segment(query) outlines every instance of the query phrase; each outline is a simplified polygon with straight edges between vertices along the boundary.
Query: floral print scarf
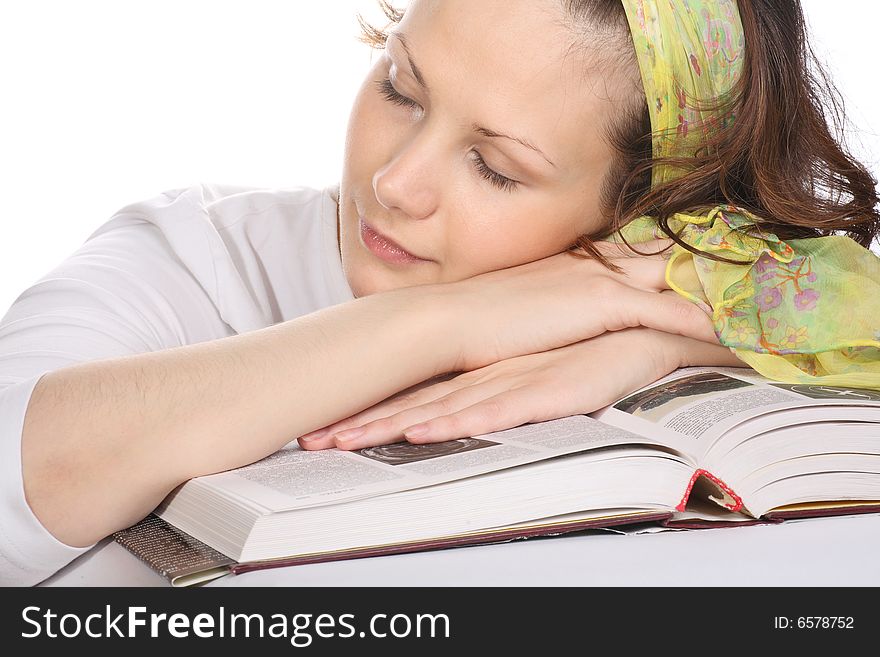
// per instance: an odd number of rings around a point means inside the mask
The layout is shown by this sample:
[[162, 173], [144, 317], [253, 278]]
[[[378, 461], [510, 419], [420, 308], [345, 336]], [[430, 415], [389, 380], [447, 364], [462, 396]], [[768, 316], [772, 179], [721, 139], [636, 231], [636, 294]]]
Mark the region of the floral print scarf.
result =
[[[670, 229], [695, 249], [744, 264], [730, 264], [699, 256], [675, 244], [665, 274], [671, 288], [710, 312], [719, 341], [760, 374], [780, 382], [880, 388], [880, 312], [867, 300], [880, 298], [880, 258], [848, 237], [833, 236], [785, 241], [753, 227], [757, 217], [733, 205], [720, 205], [698, 214], [676, 213], [668, 222]], [[695, 108], [689, 99], [715, 100], [725, 95], [740, 75], [745, 44], [736, 0], [623, 0], [633, 38], [651, 117], [654, 156], [683, 156], [696, 150], [709, 132], [736, 119], [732, 112], [722, 116]], [[643, 215], [621, 229], [621, 236], [632, 244], [665, 237], [654, 218]], [[653, 187], [681, 175], [674, 168], [657, 166], [652, 173]]]

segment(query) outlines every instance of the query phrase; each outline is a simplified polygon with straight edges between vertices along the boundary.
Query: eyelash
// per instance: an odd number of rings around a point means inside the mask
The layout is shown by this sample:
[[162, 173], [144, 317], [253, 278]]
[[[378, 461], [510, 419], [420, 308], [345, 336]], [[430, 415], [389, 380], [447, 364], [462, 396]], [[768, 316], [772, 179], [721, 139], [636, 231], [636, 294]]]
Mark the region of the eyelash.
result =
[[[498, 189], [510, 192], [515, 190], [519, 183], [500, 174], [491, 169], [486, 163], [478, 151], [473, 151], [476, 157], [474, 163], [476, 168], [480, 175]], [[379, 90], [386, 100], [394, 104], [411, 109], [419, 107], [418, 103], [402, 95], [395, 90], [389, 78], [386, 78], [376, 82]]]

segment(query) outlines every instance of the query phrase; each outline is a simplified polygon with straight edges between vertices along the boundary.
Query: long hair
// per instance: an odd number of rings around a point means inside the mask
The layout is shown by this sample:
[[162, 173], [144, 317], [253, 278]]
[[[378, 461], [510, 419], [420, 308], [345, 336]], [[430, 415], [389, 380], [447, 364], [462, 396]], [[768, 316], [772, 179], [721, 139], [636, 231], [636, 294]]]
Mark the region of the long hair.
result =
[[[868, 248], [880, 231], [877, 182], [866, 167], [851, 155], [845, 145], [844, 127], [847, 122], [841, 96], [809, 44], [806, 25], [799, 0], [737, 0], [746, 44], [742, 74], [726, 99], [705, 99], [702, 107], [735, 108], [736, 121], [715, 131], [710, 140], [690, 158], [652, 159], [652, 135], [647, 100], [616, 118], [603, 135], [616, 152], [600, 188], [600, 210], [607, 221], [601, 233], [580, 236], [570, 250], [580, 250], [616, 270], [594, 247], [593, 241], [607, 237], [640, 215], [653, 215], [666, 235], [689, 251], [717, 260], [726, 259], [699, 251], [675, 235], [667, 222], [676, 212], [692, 212], [728, 203], [753, 213], [759, 221], [741, 230], [758, 229], [788, 239], [844, 234]], [[614, 37], [601, 39], [601, 47], [613, 49], [601, 61], [620, 61], [639, 70], [622, 0], [560, 0], [570, 24], [586, 34], [599, 30]], [[652, 168], [663, 162], [686, 171], [681, 177], [651, 189]], [[384, 48], [388, 31], [370, 26], [357, 15], [362, 32], [360, 40], [375, 48]], [[406, 11], [392, 7], [387, 0], [376, 0], [391, 24], [399, 23]], [[835, 128], [836, 138], [828, 124], [829, 115]]]

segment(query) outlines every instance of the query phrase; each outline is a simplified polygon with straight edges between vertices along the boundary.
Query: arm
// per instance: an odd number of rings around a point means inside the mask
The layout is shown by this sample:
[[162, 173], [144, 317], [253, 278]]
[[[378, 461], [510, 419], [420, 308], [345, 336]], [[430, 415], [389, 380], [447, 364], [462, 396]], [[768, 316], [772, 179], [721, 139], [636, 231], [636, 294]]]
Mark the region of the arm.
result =
[[[382, 293], [318, 311], [284, 323], [239, 335], [110, 358], [94, 355], [66, 368], [53, 368], [38, 381], [27, 407], [21, 438], [23, 485], [29, 506], [46, 529], [68, 545], [85, 546], [145, 516], [175, 487], [191, 477], [241, 466], [268, 455], [297, 436], [360, 411], [399, 391], [444, 372], [472, 369], [473, 365], [550, 349], [641, 322], [696, 336], [712, 335], [705, 316], [688, 302], [640, 290], [591, 262], [560, 255], [452, 284], [420, 286]], [[81, 343], [113, 342], [123, 330], [150, 335], [154, 326], [142, 329], [137, 312], [109, 338], [95, 330]], [[38, 299], [39, 310], [64, 322], [70, 311], [65, 302], [52, 312]], [[165, 285], [148, 299], [180, 297], [178, 289]], [[123, 305], [126, 288], [123, 283], [113, 304]], [[40, 348], [39, 339], [23, 334], [28, 346]], [[164, 271], [174, 263], [162, 262], [148, 271]]]
[[[698, 340], [642, 327], [608, 333], [574, 344], [544, 352], [512, 358], [450, 378], [428, 382], [401, 393], [361, 413], [299, 439], [303, 449], [314, 450], [336, 447], [349, 450], [407, 440], [413, 443], [438, 442], [508, 429], [526, 423], [543, 421], [596, 411], [682, 367], [697, 366], [745, 366], [729, 349]], [[418, 425], [425, 426], [425, 433], [417, 435], [411, 429]]]
[[363, 408], [415, 383], [454, 367], [456, 345], [447, 339], [450, 323], [440, 305], [421, 290], [405, 289], [356, 300], [260, 330], [195, 345], [74, 365], [44, 375], [36, 386], [27, 410], [22, 439], [22, 466], [26, 497], [36, 516], [53, 535], [69, 545], [87, 545], [146, 516], [175, 486], [192, 477], [244, 465], [272, 453], [300, 434]]

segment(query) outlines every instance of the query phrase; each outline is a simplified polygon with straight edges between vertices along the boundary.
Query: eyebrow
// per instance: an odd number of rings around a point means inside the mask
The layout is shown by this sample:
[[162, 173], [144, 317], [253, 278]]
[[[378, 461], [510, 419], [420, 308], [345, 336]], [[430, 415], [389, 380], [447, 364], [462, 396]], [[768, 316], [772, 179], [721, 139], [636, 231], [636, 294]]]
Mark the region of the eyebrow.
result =
[[[540, 154], [552, 167], [557, 168], [555, 164], [536, 146], [527, 139], [512, 136], [489, 129], [474, 123], [472, 126], [473, 131], [488, 138], [505, 138], [516, 142]], [[430, 89], [424, 76], [413, 58], [409, 45], [408, 37], [397, 29], [389, 33], [397, 37], [403, 47], [416, 80], [425, 92], [430, 96]]]

